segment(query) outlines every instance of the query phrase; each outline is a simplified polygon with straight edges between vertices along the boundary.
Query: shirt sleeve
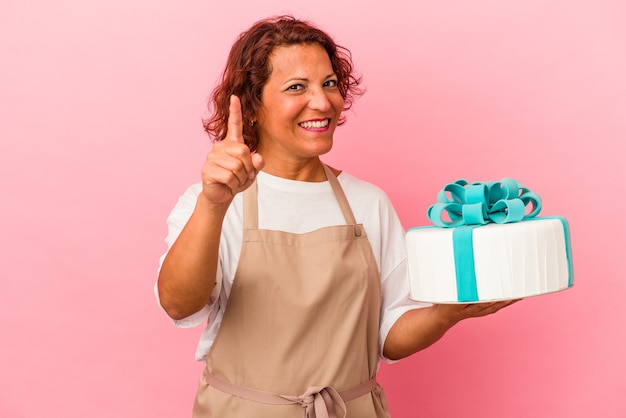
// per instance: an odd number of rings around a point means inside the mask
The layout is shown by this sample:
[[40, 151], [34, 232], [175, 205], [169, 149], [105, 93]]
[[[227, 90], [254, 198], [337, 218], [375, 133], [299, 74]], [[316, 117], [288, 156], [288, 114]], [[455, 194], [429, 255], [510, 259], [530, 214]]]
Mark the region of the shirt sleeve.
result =
[[397, 361], [391, 360], [383, 356], [383, 347], [390, 330], [399, 318], [408, 311], [432, 306], [432, 304], [414, 301], [408, 298], [410, 293], [405, 239], [406, 233], [394, 208], [388, 198], [382, 200], [380, 215], [381, 244], [380, 263], [382, 298], [381, 315], [379, 333], [379, 347], [381, 359], [387, 363], [393, 363]]
[[389, 359], [383, 356], [383, 347], [390, 330], [397, 320], [405, 313], [410, 310], [433, 306], [427, 303], [413, 301], [409, 299], [408, 277], [407, 274], [406, 261], [403, 261], [386, 279], [382, 281], [382, 308], [379, 335], [380, 356], [383, 361], [390, 364], [399, 361]]
[[[165, 239], [167, 250], [159, 259], [159, 272], [167, 254], [191, 216], [195, 207], [196, 201], [201, 189], [201, 184], [196, 184], [189, 187], [186, 191], [180, 198], [168, 217], [167, 221], [168, 233]], [[195, 327], [206, 322], [208, 318], [214, 317], [218, 309], [218, 302], [221, 289], [222, 275], [221, 268], [218, 264], [218, 270], [215, 285], [208, 304], [204, 306], [201, 310], [185, 318], [178, 320], [172, 319], [175, 326], [181, 328], [188, 328]], [[161, 307], [158, 292], [158, 280], [154, 286], [154, 291], [157, 302]]]

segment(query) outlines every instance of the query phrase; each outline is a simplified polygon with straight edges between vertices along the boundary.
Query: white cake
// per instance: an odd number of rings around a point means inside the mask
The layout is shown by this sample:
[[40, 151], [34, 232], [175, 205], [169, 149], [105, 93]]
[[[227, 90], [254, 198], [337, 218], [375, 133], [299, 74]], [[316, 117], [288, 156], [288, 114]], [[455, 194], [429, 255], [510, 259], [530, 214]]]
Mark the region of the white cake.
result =
[[[540, 209], [540, 199], [532, 203], [536, 207], [532, 217], [525, 219], [522, 207], [521, 220], [498, 223], [486, 219], [483, 224], [467, 225], [458, 220], [461, 213], [450, 215], [455, 224], [441, 220], [441, 210], [452, 204], [457, 210], [464, 199], [453, 196], [454, 201], [440, 195], [439, 203], [429, 209], [429, 216], [437, 226], [414, 227], [408, 230], [406, 236], [408, 270], [410, 282], [410, 297], [414, 300], [435, 303], [473, 303], [516, 299], [545, 294], [567, 289], [573, 285], [573, 275], [569, 227], [565, 217], [533, 217]], [[464, 196], [463, 189], [457, 187], [456, 193]], [[485, 214], [491, 210], [486, 206]], [[467, 182], [459, 184], [464, 188]]]

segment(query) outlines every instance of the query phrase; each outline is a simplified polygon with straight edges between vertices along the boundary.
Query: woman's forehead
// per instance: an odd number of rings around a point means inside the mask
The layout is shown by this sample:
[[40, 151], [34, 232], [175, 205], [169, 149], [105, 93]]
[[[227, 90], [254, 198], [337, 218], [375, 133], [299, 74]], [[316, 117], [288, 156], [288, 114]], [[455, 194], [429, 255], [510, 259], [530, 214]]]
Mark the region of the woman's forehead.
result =
[[329, 57], [325, 49], [320, 44], [295, 44], [297, 45], [282, 46], [276, 47], [269, 56], [268, 67], [271, 76], [284, 76], [296, 78], [308, 78], [312, 73], [322, 72], [328, 75], [333, 73], [332, 65]]

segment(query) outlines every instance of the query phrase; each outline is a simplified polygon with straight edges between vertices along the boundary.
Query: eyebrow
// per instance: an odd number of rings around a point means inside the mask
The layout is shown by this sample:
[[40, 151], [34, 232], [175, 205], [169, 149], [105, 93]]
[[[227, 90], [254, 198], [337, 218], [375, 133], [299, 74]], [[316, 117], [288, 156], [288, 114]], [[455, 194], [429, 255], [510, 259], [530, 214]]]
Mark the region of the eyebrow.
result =
[[[308, 82], [309, 80], [308, 78], [304, 77], [294, 77], [285, 81], [284, 84], [287, 84], [296, 81], [303, 81]], [[334, 72], [324, 77], [323, 81], [324, 80], [327, 80], [334, 77], [338, 77], [337, 76]]]

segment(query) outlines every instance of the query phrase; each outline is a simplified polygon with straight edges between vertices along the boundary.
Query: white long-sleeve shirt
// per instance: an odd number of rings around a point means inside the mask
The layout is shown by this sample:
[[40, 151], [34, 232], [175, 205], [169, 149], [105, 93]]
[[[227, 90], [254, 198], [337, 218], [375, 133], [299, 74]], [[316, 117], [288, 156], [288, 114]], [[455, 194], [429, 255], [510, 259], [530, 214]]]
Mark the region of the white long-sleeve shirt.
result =
[[[406, 261], [405, 232], [387, 195], [378, 187], [345, 173], [341, 173], [338, 178], [358, 223], [363, 224], [380, 272], [382, 291], [382, 301], [379, 340], [379, 351], [382, 357], [383, 344], [392, 325], [406, 311], [431, 305], [408, 300], [409, 291]], [[258, 187], [258, 213], [260, 229], [279, 230], [292, 233], [306, 233], [326, 226], [346, 224], [329, 182], [306, 182], [289, 180], [260, 172], [257, 177]], [[204, 360], [218, 332], [231, 288], [238, 263], [242, 241], [242, 194], [238, 193], [233, 200], [226, 214], [223, 224], [220, 243], [218, 269], [215, 286], [209, 302], [202, 310], [186, 318], [174, 321], [175, 325], [182, 328], [194, 327], [206, 323], [196, 351], [196, 360]], [[203, 188], [199, 183], [191, 186], [180, 198], [168, 218], [168, 233], [166, 241], [169, 250], [193, 212], [198, 195]], [[160, 258], [161, 265], [167, 253]], [[158, 292], [155, 284], [155, 292], [158, 301]]]

